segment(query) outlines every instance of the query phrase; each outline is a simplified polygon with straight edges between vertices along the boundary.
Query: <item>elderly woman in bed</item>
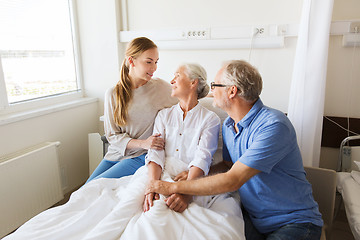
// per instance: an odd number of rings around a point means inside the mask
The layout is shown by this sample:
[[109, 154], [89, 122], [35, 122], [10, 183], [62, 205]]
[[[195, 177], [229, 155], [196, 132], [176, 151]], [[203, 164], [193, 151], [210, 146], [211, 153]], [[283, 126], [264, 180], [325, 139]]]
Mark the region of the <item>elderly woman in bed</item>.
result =
[[[200, 65], [194, 64], [184, 64], [179, 67], [171, 83], [172, 87], [172, 91], [171, 95], [179, 99], [179, 103], [170, 108], [164, 109], [159, 112], [155, 120], [153, 134], [160, 134], [165, 140], [165, 149], [161, 150], [149, 149], [145, 162], [148, 167], [148, 180], [159, 180], [164, 169], [171, 172], [171, 166], [174, 161], [182, 163], [183, 169], [176, 169], [173, 174], [182, 170], [189, 170], [188, 180], [197, 178], [204, 175], [207, 175], [211, 164], [212, 156], [216, 150], [218, 137], [220, 126], [220, 119], [215, 113], [208, 110], [200, 105], [198, 99], [205, 97], [209, 91], [209, 87], [206, 81], [206, 72]], [[192, 197], [188, 195], [174, 194], [165, 199], [167, 206], [177, 212], [183, 212], [187, 207]], [[146, 194], [143, 208], [146, 213], [153, 204], [154, 199], [159, 199], [158, 195], [154, 193]]]

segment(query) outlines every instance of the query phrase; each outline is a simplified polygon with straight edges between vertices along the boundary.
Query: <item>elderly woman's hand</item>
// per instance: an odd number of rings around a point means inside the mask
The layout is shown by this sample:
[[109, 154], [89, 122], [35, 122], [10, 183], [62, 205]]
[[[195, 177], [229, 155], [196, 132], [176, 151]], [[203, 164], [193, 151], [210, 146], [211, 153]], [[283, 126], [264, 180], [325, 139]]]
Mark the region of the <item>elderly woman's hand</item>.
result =
[[175, 193], [176, 194], [173, 194], [167, 198], [165, 200], [167, 206], [171, 209], [177, 212], [182, 213], [188, 206], [192, 198], [192, 196]]
[[189, 171], [187, 170], [185, 171], [184, 171], [180, 173], [176, 176], [175, 177], [173, 180], [176, 181], [180, 181], [187, 180]]

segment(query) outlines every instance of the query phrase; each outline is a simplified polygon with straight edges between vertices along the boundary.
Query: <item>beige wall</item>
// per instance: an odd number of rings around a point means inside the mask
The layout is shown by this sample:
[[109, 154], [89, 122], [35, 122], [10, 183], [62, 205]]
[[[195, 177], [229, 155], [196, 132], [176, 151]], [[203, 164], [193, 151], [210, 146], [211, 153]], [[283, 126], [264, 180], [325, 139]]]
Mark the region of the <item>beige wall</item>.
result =
[[[180, 1], [173, 1], [159, 0], [155, 1], [135, 0], [127, 0], [128, 8], [128, 30], [171, 29], [198, 26], [236, 26], [244, 24], [284, 24], [299, 23], [301, 15], [302, 0], [290, 1], [283, 0], [269, 1], [262, 0], [250, 1], [229, 0], [220, 5], [216, 0]], [[82, 51], [84, 62], [87, 95], [102, 99], [105, 89], [115, 84], [118, 79], [118, 69], [123, 57], [125, 44], [119, 44], [118, 33], [122, 28], [121, 11], [121, 0], [79, 0], [79, 4], [82, 43]], [[353, 103], [348, 111], [347, 108], [348, 102], [354, 103], [359, 102], [360, 94], [356, 94], [357, 89], [360, 89], [360, 82], [355, 80], [350, 84], [350, 79], [360, 79], [360, 68], [353, 67], [352, 60], [354, 54], [355, 67], [359, 65], [359, 48], [355, 50], [355, 55], [352, 48], [342, 48], [342, 36], [331, 36], [329, 50], [329, 65], [327, 77], [325, 108], [325, 115], [360, 117], [360, 109]], [[287, 110], [293, 65], [297, 39], [296, 37], [285, 38], [285, 47], [280, 49], [253, 49], [251, 55], [251, 63], [258, 67], [264, 79], [264, 90], [261, 96], [266, 104], [286, 112]], [[160, 50], [160, 58], [158, 70], [154, 75], [170, 81], [177, 66], [183, 62], [199, 62], [207, 69], [209, 82], [215, 77], [216, 71], [224, 60], [235, 59], [242, 59], [249, 60], [249, 49], [235, 50], [185, 51]], [[360, 2], [356, 0], [334, 0], [333, 21], [360, 19], [360, 12], [355, 10], [360, 8]], [[102, 101], [99, 101], [99, 114], [102, 114]], [[353, 77], [348, 76], [352, 71]]]
[[[360, 49], [359, 47], [355, 48], [350, 47], [348, 48], [342, 47], [342, 36], [331, 36], [330, 39], [327, 77], [324, 114], [328, 116], [334, 116], [360, 118], [360, 108], [358, 103], [360, 102]], [[333, 21], [355, 20], [360, 21], [360, 2], [356, 0], [334, 0], [334, 6], [332, 20]], [[336, 170], [337, 166], [339, 153], [339, 149], [335, 148], [321, 148], [320, 166]], [[360, 156], [353, 156], [353, 160], [359, 161]]]
[[[97, 120], [103, 113], [103, 100], [106, 89], [116, 84], [119, 76], [119, 59], [123, 58], [121, 53], [122, 49], [119, 47], [118, 34], [120, 30], [119, 26], [120, 22], [119, 17], [120, 8], [119, 4], [119, 0], [77, 0], [78, 22], [80, 40], [84, 81], [85, 88], [87, 96], [99, 98], [98, 107], [98, 113]], [[103, 124], [98, 120], [98, 131], [103, 133]]]
[[[128, 20], [129, 30], [160, 29], [183, 28], [195, 26], [230, 26], [285, 23], [298, 23], [301, 13], [301, 9], [302, 1], [299, 0], [290, 2], [285, 0], [269, 1], [260, 0], [252, 1], [245, 1], [231, 0], [227, 1], [222, 4], [215, 0], [209, 1], [205, 0], [195, 1], [168, 1], [164, 0], [152, 1], [133, 0], [128, 2]], [[296, 44], [296, 38], [287, 38], [285, 44], [285, 48], [275, 49], [252, 49], [250, 62], [256, 66], [262, 74], [264, 82], [264, 89], [261, 97], [265, 103], [273, 107], [279, 108], [283, 111], [287, 111], [290, 83]], [[160, 47], [160, 58], [158, 71], [154, 74], [164, 79], [170, 81], [177, 66], [183, 62], [197, 62], [204, 66], [208, 74], [208, 82], [212, 81], [216, 73], [223, 61], [234, 59], [240, 59], [249, 60], [250, 49], [224, 50], [192, 50], [188, 51], [172, 50], [162, 50]]]
[[60, 141], [59, 154], [59, 162], [62, 173], [63, 188], [65, 193], [77, 187], [87, 179], [88, 175], [88, 133], [97, 132], [97, 111], [97, 102], [93, 102], [88, 104], [57, 112], [35, 117], [29, 119], [7, 124], [0, 126], [1, 138], [0, 137], [1, 154], [7, 154], [48, 141]]

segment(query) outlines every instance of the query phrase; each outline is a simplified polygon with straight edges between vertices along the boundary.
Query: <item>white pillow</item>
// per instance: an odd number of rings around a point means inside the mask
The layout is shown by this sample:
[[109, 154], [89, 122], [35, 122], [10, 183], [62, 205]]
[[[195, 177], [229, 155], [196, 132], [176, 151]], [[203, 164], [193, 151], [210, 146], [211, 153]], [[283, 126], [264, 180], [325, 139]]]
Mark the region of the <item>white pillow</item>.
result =
[[217, 107], [214, 107], [213, 104], [213, 97], [206, 97], [201, 99], [200, 98], [199, 102], [201, 105], [214, 112], [220, 117], [221, 121], [221, 124], [228, 116], [228, 114], [223, 110]]
[[351, 171], [351, 176], [360, 186], [360, 172], [358, 171], [353, 171], [355, 170]]
[[360, 162], [358, 161], [353, 161], [355, 165], [356, 165], [358, 170], [360, 171]]
[[221, 126], [219, 136], [218, 144], [218, 148], [213, 157], [214, 160], [213, 160], [212, 164], [214, 164], [218, 163], [222, 161], [222, 144], [223, 146], [222, 139], [222, 124], [224, 121], [228, 116], [228, 114], [223, 110], [217, 107], [214, 107], [213, 104], [213, 97], [206, 97], [199, 100], [199, 102], [200, 104], [209, 110], [215, 112], [219, 117], [221, 121]]

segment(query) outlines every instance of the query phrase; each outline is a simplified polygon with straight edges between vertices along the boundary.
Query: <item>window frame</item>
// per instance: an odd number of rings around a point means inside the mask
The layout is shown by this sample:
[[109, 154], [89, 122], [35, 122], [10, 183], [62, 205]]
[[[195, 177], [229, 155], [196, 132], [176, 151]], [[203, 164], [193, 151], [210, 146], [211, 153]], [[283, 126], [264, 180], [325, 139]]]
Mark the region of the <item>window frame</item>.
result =
[[2, 65], [1, 56], [0, 57], [0, 115], [10, 114], [15, 112], [19, 112], [33, 110], [58, 104], [60, 103], [72, 101], [85, 97], [84, 90], [84, 84], [82, 70], [82, 66], [80, 50], [80, 43], [78, 25], [78, 20], [76, 4], [76, 0], [68, 0], [69, 8], [69, 13], [70, 17], [73, 48], [75, 69], [76, 80], [79, 87], [77, 91], [69, 92], [56, 95], [52, 95], [41, 97], [42, 98], [31, 99], [15, 103], [9, 103], [6, 88], [3, 69]]

